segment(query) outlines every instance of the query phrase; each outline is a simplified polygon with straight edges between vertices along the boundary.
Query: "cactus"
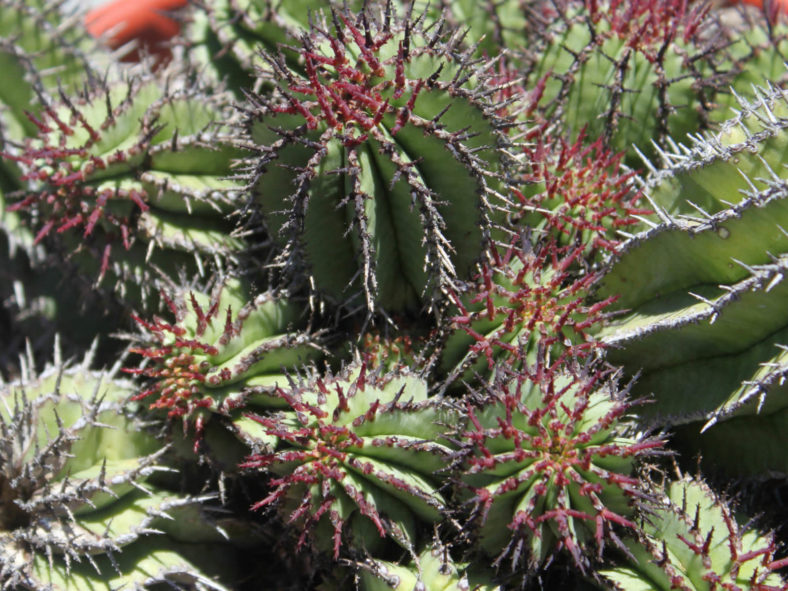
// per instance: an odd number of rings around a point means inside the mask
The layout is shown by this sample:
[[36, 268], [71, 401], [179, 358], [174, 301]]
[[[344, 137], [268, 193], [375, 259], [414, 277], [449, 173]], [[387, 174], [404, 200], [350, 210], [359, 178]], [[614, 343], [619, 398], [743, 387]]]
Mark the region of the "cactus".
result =
[[[785, 342], [784, 283], [787, 241], [784, 228], [786, 185], [781, 176], [784, 165], [786, 99], [780, 90], [771, 90], [753, 103], [742, 101], [740, 114], [725, 124], [719, 133], [704, 137], [680, 153], [666, 154], [663, 168], [654, 167], [644, 186], [664, 222], [634, 237], [624, 245], [600, 287], [600, 295], [619, 293], [616, 308], [632, 310], [599, 332], [599, 338], [609, 346], [608, 359], [632, 373], [642, 371], [634, 392], [643, 395], [653, 392], [656, 403], [643, 410], [643, 419], [665, 425], [681, 425], [702, 421], [684, 430], [683, 439], [691, 449], [708, 449], [726, 471], [749, 473], [755, 465], [765, 469], [764, 464], [736, 453], [730, 443], [709, 432], [697, 436], [700, 427], [741, 416], [754, 432], [772, 469], [785, 470], [779, 449], [772, 452], [768, 438], [756, 436], [758, 423], [778, 422], [785, 406], [783, 346]], [[687, 214], [690, 199], [696, 215]]]
[[392, 14], [388, 6], [385, 11], [366, 11], [357, 17], [343, 11], [333, 13], [333, 34], [328, 23], [313, 26], [303, 37], [297, 51], [305, 66], [305, 75], [289, 69], [283, 54], [269, 56], [276, 91], [253, 97], [246, 124], [259, 155], [250, 161], [252, 185], [269, 227], [283, 242], [278, 262], [288, 273], [304, 269], [322, 293], [343, 304], [361, 295], [361, 304], [369, 310], [412, 311], [435, 303], [456, 278], [464, 276], [478, 257], [491, 230], [510, 162], [502, 129], [508, 124], [499, 118], [485, 83], [492, 65], [474, 62], [461, 46], [459, 35], [442, 34], [437, 26], [425, 30], [423, 21], [407, 15]]
[[545, 15], [543, 24], [534, 24], [522, 61], [531, 85], [544, 85], [538, 111], [548, 121], [558, 118], [568, 133], [575, 135], [585, 128], [591, 137], [605, 137], [606, 146], [618, 152], [630, 151], [633, 144], [642, 150], [650, 152], [651, 141], [659, 143], [668, 136], [679, 139], [701, 127], [714, 105], [713, 101], [717, 86], [724, 86], [724, 74], [732, 66], [715, 62], [722, 61], [722, 43], [704, 4], [691, 5], [685, 0], [635, 0], [627, 2], [581, 2], [563, 0], [559, 2], [539, 2], [539, 7]]
[[444, 425], [452, 420], [450, 413], [440, 409], [434, 400], [428, 400], [425, 382], [407, 371], [384, 374], [362, 364], [348, 366], [338, 375], [305, 379], [276, 390], [287, 406], [283, 412], [271, 415], [251, 414], [250, 418], [261, 425], [266, 435], [276, 438], [279, 442], [274, 451], [251, 455], [242, 467], [249, 469], [267, 469], [274, 475], [269, 494], [253, 506], [254, 510], [277, 504], [285, 519], [299, 527], [297, 548], [305, 545], [312, 530], [314, 547], [338, 557], [344, 543], [360, 550], [374, 551], [381, 538], [389, 537], [411, 552], [419, 537], [418, 522], [434, 523], [440, 520], [446, 506], [433, 473], [445, 467], [450, 449], [440, 438]]
[[165, 298], [175, 320], [169, 323], [159, 318], [149, 321], [136, 317], [137, 322], [146, 333], [147, 346], [139, 346], [131, 350], [142, 356], [146, 362], [138, 368], [126, 368], [126, 372], [148, 378], [149, 384], [133, 397], [137, 400], [153, 399], [148, 407], [164, 411], [169, 419], [181, 418], [185, 428], [193, 426], [198, 444], [202, 436], [206, 420], [214, 414], [226, 416], [233, 414], [235, 429], [240, 429], [239, 435], [244, 439], [249, 422], [242, 419], [239, 412], [230, 413], [239, 407], [247, 409], [283, 405], [275, 394], [276, 388], [288, 382], [288, 372], [297, 372], [302, 365], [321, 356], [322, 350], [316, 335], [298, 330], [303, 321], [299, 307], [284, 294], [266, 292], [251, 298], [249, 286], [237, 279], [217, 284], [210, 295], [183, 290], [175, 299]]
[[447, 373], [446, 385], [450, 386], [459, 380], [470, 382], [476, 374], [487, 378], [498, 361], [515, 367], [533, 361], [538, 353], [548, 350], [558, 359], [565, 357], [591, 356], [599, 343], [589, 335], [590, 328], [604, 320], [603, 310], [614, 298], [594, 303], [587, 302], [591, 288], [600, 277], [599, 273], [588, 273], [577, 277], [574, 268], [581, 259], [584, 247], [559, 247], [554, 239], [532, 246], [524, 237], [505, 248], [492, 247], [491, 262], [481, 263], [479, 274], [452, 297], [457, 310], [441, 353], [441, 369]]
[[[242, 154], [225, 141], [222, 95], [214, 94], [210, 99], [196, 88], [168, 89], [154, 79], [129, 78], [126, 82], [111, 82], [88, 89], [86, 94], [70, 98], [61, 93], [61, 105], [50, 108], [40, 117], [29, 115], [39, 131], [38, 136], [26, 139], [20, 152], [4, 155], [23, 167], [26, 186], [16, 193], [10, 210], [30, 215], [36, 228], [36, 242], [55, 235], [75, 238], [66, 241], [71, 252], [100, 281], [111, 267], [118, 280], [121, 295], [133, 287], [128, 277], [151, 276], [147, 268], [155, 264], [175, 276], [174, 264], [180, 255], [181, 266], [195, 259], [197, 271], [204, 272], [202, 258], [218, 260], [243, 247], [243, 241], [232, 235], [233, 226], [223, 218], [235, 209], [239, 183], [224, 178], [231, 174], [231, 161]], [[143, 288], [141, 297], [153, 290], [152, 279], [132, 284]], [[167, 256], [155, 256], [154, 248], [169, 250]]]
[[704, 482], [686, 478], [668, 484], [662, 506], [642, 524], [645, 535], [641, 541], [631, 538], [625, 540], [629, 556], [627, 565], [600, 571], [602, 575], [614, 584], [616, 590], [666, 591], [676, 589], [683, 591], [718, 590], [739, 590], [776, 591], [786, 588], [786, 581], [776, 572], [787, 563], [774, 557], [777, 547], [772, 536], [762, 534], [742, 524], [729, 506], [715, 495]]
[[[0, 480], [0, 587], [64, 590], [133, 588], [430, 590], [651, 589], [719, 590], [784, 588], [785, 483], [774, 479], [769, 502], [757, 502], [778, 530], [768, 536], [747, 528], [707, 485], [685, 479], [662, 487], [671, 453], [679, 466], [696, 463], [722, 488], [735, 476], [751, 489], [788, 471], [782, 435], [786, 424], [786, 183], [785, 17], [762, 10], [683, 0], [407, 0], [165, 0], [184, 9], [166, 27], [183, 31], [165, 51], [168, 63], [119, 64], [123, 51], [97, 51], [85, 32], [98, 24], [63, 15], [64, 2], [0, 0], [0, 156], [0, 373]], [[60, 362], [40, 375], [11, 357], [48, 346], [56, 330], [72, 355], [100, 336], [94, 359], [113, 368], [104, 374]]]
[[447, 549], [436, 545], [426, 549], [414, 559], [412, 564], [402, 565], [380, 560], [369, 560], [360, 565], [361, 591], [409, 591], [413, 589], [422, 589], [426, 591], [501, 591], [501, 587], [492, 582], [493, 577], [488, 573], [475, 571], [466, 564], [454, 563]]
[[548, 368], [542, 361], [531, 368], [513, 372], [502, 368], [475, 407], [468, 404], [468, 424], [457, 436], [461, 446], [461, 481], [468, 487], [476, 508], [473, 517], [479, 525], [479, 545], [488, 555], [496, 556], [495, 565], [509, 559], [513, 566], [525, 560], [533, 569], [542, 564], [557, 550], [567, 551], [577, 568], [588, 569], [592, 543], [597, 547], [596, 556], [601, 557], [606, 541], [621, 546], [616, 528], [638, 529], [632, 519], [638, 505], [649, 500], [649, 492], [633, 473], [637, 459], [654, 454], [663, 445], [659, 439], [638, 435], [628, 424], [627, 415], [632, 405], [617, 388], [614, 377], [599, 369]]
[[168, 514], [201, 500], [172, 494], [154, 485], [155, 472], [168, 469], [160, 463], [164, 450], [133, 418], [123, 415], [122, 404], [134, 387], [112, 375], [90, 370], [90, 357], [77, 367], [56, 366], [1, 388], [3, 403], [0, 418], [2, 466], [2, 499], [0, 517], [0, 584], [5, 588], [48, 589], [77, 589], [80, 584], [99, 585], [119, 580], [130, 583], [190, 581], [202, 588], [223, 589], [177, 553], [179, 542], [155, 543], [142, 551], [165, 524]]

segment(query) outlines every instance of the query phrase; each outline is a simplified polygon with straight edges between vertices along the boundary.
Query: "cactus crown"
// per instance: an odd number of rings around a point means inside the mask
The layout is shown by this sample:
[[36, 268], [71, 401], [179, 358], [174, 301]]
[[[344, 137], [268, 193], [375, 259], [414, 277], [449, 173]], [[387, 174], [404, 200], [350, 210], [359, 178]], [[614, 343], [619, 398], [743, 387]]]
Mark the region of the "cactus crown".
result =
[[384, 8], [365, 10], [356, 16], [334, 10], [331, 22], [321, 21], [302, 35], [297, 50], [303, 62], [303, 73], [289, 68], [283, 55], [267, 56], [273, 69], [269, 76], [277, 86], [274, 94], [254, 96], [248, 122], [250, 137], [258, 145], [259, 157], [250, 163], [258, 201], [272, 229], [286, 242], [278, 262], [290, 271], [307, 266], [322, 291], [345, 303], [361, 291], [367, 309], [415, 309], [422, 303], [433, 304], [442, 290], [468, 271], [486, 239], [510, 159], [502, 148], [507, 143], [502, 131], [508, 124], [499, 118], [484, 81], [492, 74], [492, 64], [474, 61], [461, 45], [462, 35], [445, 33], [439, 23], [425, 24], [425, 18], [396, 14], [388, 2]]
[[[482, 547], [490, 554], [498, 554], [497, 563], [508, 557], [514, 565], [524, 558], [534, 564], [542, 563], [557, 549], [567, 551], [577, 566], [584, 570], [589, 563], [585, 545], [595, 541], [600, 557], [606, 540], [621, 546], [616, 527], [636, 529], [631, 517], [635, 506], [650, 497], [633, 473], [635, 458], [652, 454], [663, 444], [657, 439], [632, 435], [625, 419], [631, 405], [615, 387], [607, 371], [555, 370], [538, 363], [534, 368], [513, 372], [502, 369], [477, 409], [468, 405], [468, 425], [460, 435], [465, 456], [462, 480], [471, 487], [479, 521]], [[499, 526], [508, 522], [506, 531]]]
[[441, 467], [448, 449], [434, 440], [441, 429], [436, 423], [440, 417], [435, 404], [426, 399], [426, 383], [408, 373], [370, 371], [363, 365], [345, 369], [345, 374], [327, 379], [318, 378], [277, 390], [289, 407], [282, 414], [250, 416], [279, 441], [280, 445], [272, 453], [253, 454], [243, 466], [251, 469], [267, 468], [278, 476], [272, 480], [273, 491], [254, 506], [260, 508], [279, 502], [289, 514], [288, 520], [302, 525], [299, 547], [304, 545], [308, 534], [323, 519], [331, 523], [334, 556], [338, 557], [344, 536], [355, 538], [355, 545], [372, 548], [380, 537], [390, 537], [410, 551], [417, 538], [414, 516], [431, 523], [437, 521], [444, 502], [431, 480], [433, 472]]

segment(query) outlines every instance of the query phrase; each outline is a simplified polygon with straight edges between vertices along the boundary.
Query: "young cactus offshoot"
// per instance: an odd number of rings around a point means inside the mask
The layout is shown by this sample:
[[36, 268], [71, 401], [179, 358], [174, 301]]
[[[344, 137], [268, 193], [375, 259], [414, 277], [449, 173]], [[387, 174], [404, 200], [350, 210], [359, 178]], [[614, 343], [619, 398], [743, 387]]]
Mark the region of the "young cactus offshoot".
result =
[[[524, 560], [533, 568], [543, 563], [558, 550], [566, 551], [578, 567], [585, 570], [594, 556], [600, 557], [607, 541], [622, 545], [616, 530], [636, 529], [633, 517], [641, 503], [649, 499], [648, 491], [634, 473], [638, 459], [655, 454], [663, 444], [661, 440], [635, 434], [626, 418], [631, 406], [606, 370], [556, 369], [539, 364], [515, 372], [502, 368], [475, 407], [468, 403], [468, 423], [458, 435], [463, 458], [461, 479], [472, 495], [481, 548], [496, 558], [497, 565], [508, 559], [513, 566]], [[591, 544], [597, 547], [592, 556]]]
[[284, 295], [267, 292], [251, 297], [248, 286], [237, 280], [229, 280], [217, 285], [210, 294], [183, 291], [175, 300], [165, 298], [175, 320], [171, 323], [157, 317], [151, 321], [135, 318], [151, 342], [149, 346], [132, 349], [146, 360], [140, 368], [127, 368], [126, 372], [150, 378], [149, 385], [134, 398], [140, 400], [152, 399], [150, 408], [165, 411], [168, 418], [182, 418], [185, 428], [193, 423], [199, 441], [206, 418], [212, 413], [228, 414], [234, 408], [256, 404], [281, 406], [274, 390], [288, 382], [287, 371], [295, 371], [323, 353], [314, 336], [297, 329], [304, 321], [298, 306]]
[[415, 310], [435, 303], [457, 277], [464, 277], [480, 254], [491, 230], [511, 162], [504, 130], [509, 124], [497, 116], [498, 105], [489, 99], [495, 89], [486, 84], [494, 69], [494, 62], [473, 60], [463, 48], [461, 33], [446, 34], [438, 23], [426, 28], [423, 17], [395, 14], [389, 3], [355, 15], [340, 10], [311, 27], [300, 39], [298, 49], [304, 73], [289, 68], [283, 55], [269, 55], [275, 92], [256, 96], [246, 118], [250, 137], [259, 154], [250, 164], [255, 195], [272, 232], [280, 237], [283, 248], [277, 260], [286, 272], [307, 272], [319, 291], [343, 304], [356, 300], [370, 312], [381, 309], [392, 311]]
[[452, 420], [449, 413], [441, 410], [436, 402], [427, 399], [426, 382], [406, 371], [388, 373], [372, 370], [364, 364], [349, 367], [340, 375], [297, 382], [276, 392], [288, 407], [282, 412], [270, 415], [250, 415], [269, 436], [277, 437], [279, 443], [274, 452], [252, 455], [242, 467], [269, 470], [275, 477], [270, 481], [274, 489], [255, 505], [255, 510], [276, 504], [284, 516], [300, 530], [298, 548], [304, 545], [314, 529], [313, 542], [318, 550], [332, 552], [336, 559], [345, 543], [358, 550], [374, 551], [383, 537], [391, 538], [410, 551], [418, 541], [418, 522], [435, 523], [441, 519], [445, 501], [438, 489], [435, 472], [443, 468], [450, 450], [440, 439], [445, 424]]
[[566, 357], [590, 356], [600, 345], [589, 333], [590, 329], [603, 321], [605, 307], [613, 301], [613, 297], [594, 303], [588, 301], [591, 288], [600, 277], [599, 273], [588, 272], [578, 276], [576, 271], [584, 249], [583, 245], [562, 247], [551, 237], [536, 246], [530, 244], [526, 237], [516, 238], [507, 248], [494, 245], [490, 248], [490, 261], [480, 262], [478, 275], [471, 281], [464, 282], [460, 292], [451, 296], [457, 310], [452, 320], [453, 331], [448, 337], [442, 351], [441, 366], [448, 375], [445, 383], [449, 386], [459, 380], [471, 381], [477, 374], [487, 379], [498, 361], [514, 368], [533, 361], [540, 350], [547, 350], [554, 356], [553, 361]]

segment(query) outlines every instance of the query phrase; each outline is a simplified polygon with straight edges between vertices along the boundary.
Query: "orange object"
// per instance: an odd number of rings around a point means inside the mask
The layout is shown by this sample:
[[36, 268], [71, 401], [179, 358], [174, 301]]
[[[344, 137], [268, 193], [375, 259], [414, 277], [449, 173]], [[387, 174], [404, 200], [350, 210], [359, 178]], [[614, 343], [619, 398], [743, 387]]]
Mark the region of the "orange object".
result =
[[138, 61], [144, 51], [156, 58], [157, 64], [169, 59], [171, 55], [168, 44], [169, 40], [180, 32], [180, 23], [171, 16], [173, 12], [188, 5], [188, 0], [115, 0], [88, 12], [85, 17], [85, 25], [88, 32], [95, 37], [104, 37], [111, 48], [116, 49], [132, 41], [137, 41], [137, 46], [122, 57], [122, 61]]
[[784, 13], [788, 13], [788, 0], [739, 0], [740, 3], [748, 4], [762, 8], [766, 5], [770, 4], [769, 8], [773, 8], [780, 12]]

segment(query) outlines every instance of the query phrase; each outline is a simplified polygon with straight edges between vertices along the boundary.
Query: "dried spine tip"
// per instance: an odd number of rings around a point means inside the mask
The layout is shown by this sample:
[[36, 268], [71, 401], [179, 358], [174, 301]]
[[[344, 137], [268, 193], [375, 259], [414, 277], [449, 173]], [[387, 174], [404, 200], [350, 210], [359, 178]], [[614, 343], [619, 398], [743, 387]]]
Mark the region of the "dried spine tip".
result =
[[395, 15], [389, 6], [383, 13], [371, 9], [356, 16], [343, 11], [332, 13], [332, 22], [320, 22], [303, 35], [297, 50], [303, 62], [303, 72], [288, 67], [284, 55], [268, 56], [277, 88], [273, 94], [255, 96], [247, 120], [250, 137], [259, 147], [257, 158], [249, 161], [251, 181], [269, 225], [285, 244], [278, 263], [290, 274], [304, 270], [312, 275], [320, 291], [339, 302], [348, 303], [360, 295], [368, 312], [380, 308], [399, 311], [434, 304], [458, 276], [465, 275], [481, 251], [513, 161], [508, 154], [503, 122], [484, 83], [494, 72], [494, 62], [475, 61], [462, 49], [460, 36], [443, 33], [439, 25], [426, 29], [423, 18]]
[[542, 564], [557, 550], [566, 551], [579, 568], [585, 570], [589, 564], [590, 543], [597, 547], [596, 557], [601, 557], [606, 541], [621, 546], [616, 530], [637, 528], [632, 519], [640, 504], [649, 500], [648, 492], [634, 473], [637, 459], [657, 453], [663, 444], [659, 439], [634, 435], [626, 417], [631, 406], [607, 371], [549, 367], [539, 362], [535, 367], [515, 372], [503, 368], [476, 405], [468, 405], [468, 424], [458, 433], [462, 452], [462, 480], [470, 489], [476, 508], [474, 519], [478, 521], [481, 547], [490, 554], [497, 555], [496, 565], [508, 560], [514, 565], [525, 559], [532, 566]]

